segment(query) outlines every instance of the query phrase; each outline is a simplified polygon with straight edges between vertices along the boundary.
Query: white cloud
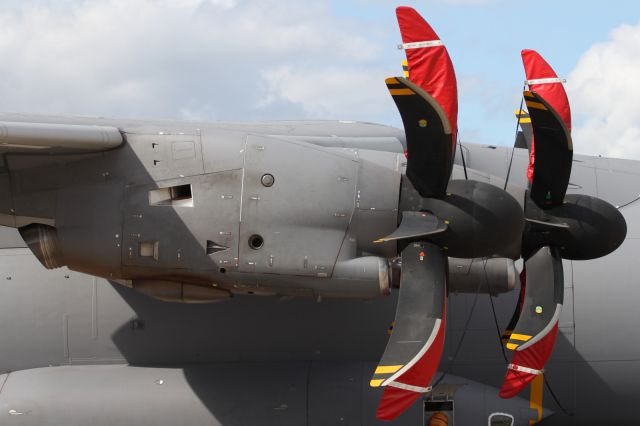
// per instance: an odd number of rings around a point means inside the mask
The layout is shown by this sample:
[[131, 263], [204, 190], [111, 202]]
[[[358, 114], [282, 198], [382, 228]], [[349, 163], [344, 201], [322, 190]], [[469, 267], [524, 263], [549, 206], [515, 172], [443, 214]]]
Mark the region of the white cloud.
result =
[[269, 106], [283, 100], [299, 106], [311, 117], [323, 118], [328, 117], [341, 117], [351, 119], [364, 119], [368, 117], [379, 115], [383, 112], [394, 113], [394, 107], [385, 85], [378, 76], [384, 75], [382, 71], [377, 72], [367, 69], [350, 66], [330, 68], [319, 70], [308, 69], [284, 65], [267, 70], [262, 73], [265, 84], [264, 96], [260, 105]]
[[187, 8], [196, 8], [202, 6], [212, 6], [216, 7], [218, 6], [227, 9], [234, 7], [236, 4], [236, 0], [164, 0], [160, 3], [170, 6], [173, 5], [178, 7]]
[[[99, 1], [79, 0], [42, 1], [11, 3], [11, 7], [0, 10], [0, 57], [4, 58], [0, 72], [0, 111], [13, 111], [99, 115], [244, 120], [280, 118], [334, 117], [348, 105], [357, 111], [356, 101], [347, 96], [365, 96], [362, 102], [365, 106], [371, 99], [364, 85], [375, 80], [384, 89], [382, 79], [374, 65], [380, 56], [380, 44], [374, 31], [366, 31], [363, 22], [336, 17], [326, 2], [301, 2], [294, 0], [112, 0]], [[274, 76], [284, 70], [282, 63], [288, 64], [292, 90]], [[337, 96], [333, 104], [329, 98], [329, 92]], [[350, 80], [350, 88], [340, 76]]]
[[580, 153], [640, 159], [640, 109], [637, 104], [640, 97], [640, 24], [633, 26], [624, 24], [612, 31], [610, 40], [593, 46], [581, 57], [578, 64], [568, 77], [568, 88], [574, 120], [573, 137], [575, 150]]

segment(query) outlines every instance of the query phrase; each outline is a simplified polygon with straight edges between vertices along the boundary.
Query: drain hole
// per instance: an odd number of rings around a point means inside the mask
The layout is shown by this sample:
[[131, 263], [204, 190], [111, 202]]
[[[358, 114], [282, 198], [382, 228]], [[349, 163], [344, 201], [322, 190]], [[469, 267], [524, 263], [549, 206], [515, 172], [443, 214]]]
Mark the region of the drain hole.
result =
[[260, 235], [254, 234], [249, 239], [249, 245], [252, 249], [257, 250], [263, 247], [264, 241], [262, 237]]

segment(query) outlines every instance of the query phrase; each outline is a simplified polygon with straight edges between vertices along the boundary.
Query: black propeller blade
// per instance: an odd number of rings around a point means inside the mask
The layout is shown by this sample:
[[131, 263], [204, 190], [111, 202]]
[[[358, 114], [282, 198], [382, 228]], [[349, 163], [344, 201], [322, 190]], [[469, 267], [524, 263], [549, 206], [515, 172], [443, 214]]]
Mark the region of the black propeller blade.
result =
[[387, 413], [405, 409], [418, 399], [421, 393], [429, 392], [429, 383], [438, 367], [444, 343], [446, 296], [447, 256], [443, 254], [442, 248], [430, 243], [411, 243], [401, 252], [402, 266], [402, 274], [394, 327], [386, 349], [370, 383], [372, 387], [385, 386], [385, 394], [378, 409], [378, 418], [390, 419]]
[[535, 254], [525, 261], [526, 282], [531, 284], [525, 286], [524, 298], [517, 324], [508, 336], [507, 348], [515, 352], [500, 391], [500, 397], [509, 398], [515, 395], [538, 375], [542, 373], [546, 362], [550, 356], [554, 346], [558, 329], [558, 324], [563, 302], [563, 289], [564, 283], [562, 261], [557, 249], [546, 246], [539, 249]]
[[515, 111], [521, 131], [518, 131], [514, 145], [517, 148], [521, 148], [526, 149], [530, 152], [532, 148], [533, 134], [533, 130], [531, 124], [531, 120], [530, 116], [528, 112], [524, 110], [519, 109]]
[[416, 240], [423, 239], [428, 236], [443, 232], [447, 230], [447, 224], [436, 216], [425, 212], [403, 211], [402, 216], [402, 220], [400, 225], [393, 233], [373, 242], [378, 243], [396, 240]]
[[452, 169], [453, 161], [452, 138], [452, 129], [448, 119], [443, 109], [436, 100], [422, 89], [407, 79], [391, 77], [385, 81], [401, 116], [406, 134], [408, 155], [407, 162], [406, 174], [422, 197], [441, 197], [445, 195]]
[[561, 205], [564, 199], [570, 178], [573, 154], [573, 148], [570, 134], [562, 120], [551, 106], [541, 96], [534, 92], [525, 91], [524, 96], [529, 112], [532, 124], [535, 143], [535, 158], [533, 178], [531, 183], [530, 196], [539, 207], [546, 208]]

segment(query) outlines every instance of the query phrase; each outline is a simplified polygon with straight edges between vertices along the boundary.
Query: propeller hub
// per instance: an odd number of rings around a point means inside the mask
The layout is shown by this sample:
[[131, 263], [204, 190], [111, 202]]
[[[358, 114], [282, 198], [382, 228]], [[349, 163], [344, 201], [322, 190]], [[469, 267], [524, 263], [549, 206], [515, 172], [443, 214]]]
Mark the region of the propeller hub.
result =
[[607, 202], [599, 198], [581, 194], [569, 194], [564, 198], [564, 203], [550, 209], [542, 209], [529, 199], [526, 200], [525, 214], [527, 222], [523, 240], [523, 257], [527, 258], [539, 248], [547, 245], [559, 248], [561, 257], [565, 259], [576, 260], [586, 260], [598, 258], [606, 255], [617, 249], [625, 239], [627, 228], [625, 219], [618, 209]]
[[470, 180], [450, 180], [446, 195], [439, 198], [422, 198], [407, 179], [403, 179], [401, 202], [401, 211], [425, 211], [433, 214], [447, 224], [446, 231], [428, 236], [427, 240], [444, 248], [448, 256], [467, 258], [487, 257], [497, 255], [504, 257], [515, 258], [519, 257], [524, 220], [521, 206], [515, 198], [498, 187], [486, 183]]

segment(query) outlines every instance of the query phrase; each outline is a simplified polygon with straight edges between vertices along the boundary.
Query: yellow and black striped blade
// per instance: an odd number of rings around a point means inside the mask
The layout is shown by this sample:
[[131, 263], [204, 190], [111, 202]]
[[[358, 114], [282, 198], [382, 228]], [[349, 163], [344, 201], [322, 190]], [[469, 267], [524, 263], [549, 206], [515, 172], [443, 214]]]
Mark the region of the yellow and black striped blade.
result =
[[503, 333], [501, 337], [502, 343], [506, 346], [512, 333], [518, 322], [521, 312], [521, 308], [523, 305], [524, 301], [526, 284], [526, 280], [523, 280], [523, 274], [527, 274], [525, 269], [520, 275], [520, 289], [518, 299], [516, 306], [509, 323], [506, 329]]
[[426, 388], [437, 368], [440, 359], [442, 347], [436, 335], [444, 332], [444, 304], [446, 300], [446, 257], [439, 246], [429, 243], [411, 243], [402, 252], [402, 270], [400, 290], [393, 329], [381, 360], [374, 373], [370, 382], [371, 387], [385, 386], [392, 382], [401, 381], [407, 372], [429, 375], [429, 377], [420, 377], [418, 385]]
[[371, 380], [370, 381], [370, 387], [380, 387], [384, 381], [400, 370], [404, 365], [400, 364], [395, 365], [378, 365], [375, 370]]
[[406, 136], [407, 150], [407, 166], [406, 175], [422, 197], [444, 197], [453, 166], [453, 142], [451, 126], [441, 105], [428, 93], [407, 79], [400, 77], [392, 77], [385, 80], [388, 89], [397, 107], [402, 119]]
[[515, 116], [518, 118], [518, 122], [521, 124], [529, 124], [531, 123], [531, 119], [529, 114], [526, 110], [518, 109], [514, 111]]
[[409, 78], [410, 77], [409, 70], [408, 62], [407, 60], [403, 60], [402, 62], [403, 74], [405, 78]]
[[563, 302], [564, 283], [562, 261], [558, 249], [545, 246], [538, 250], [535, 254], [525, 261], [526, 281], [523, 304], [515, 325], [507, 328], [513, 330], [504, 334], [503, 339], [508, 338], [506, 345], [507, 349], [514, 350], [523, 349], [535, 343], [545, 337], [558, 322], [560, 310]]
[[529, 153], [531, 151], [533, 132], [531, 122], [531, 118], [529, 114], [526, 110], [518, 109], [514, 112], [518, 120], [519, 126], [521, 130], [517, 132], [516, 139], [514, 146], [517, 148], [521, 148], [528, 149]]

